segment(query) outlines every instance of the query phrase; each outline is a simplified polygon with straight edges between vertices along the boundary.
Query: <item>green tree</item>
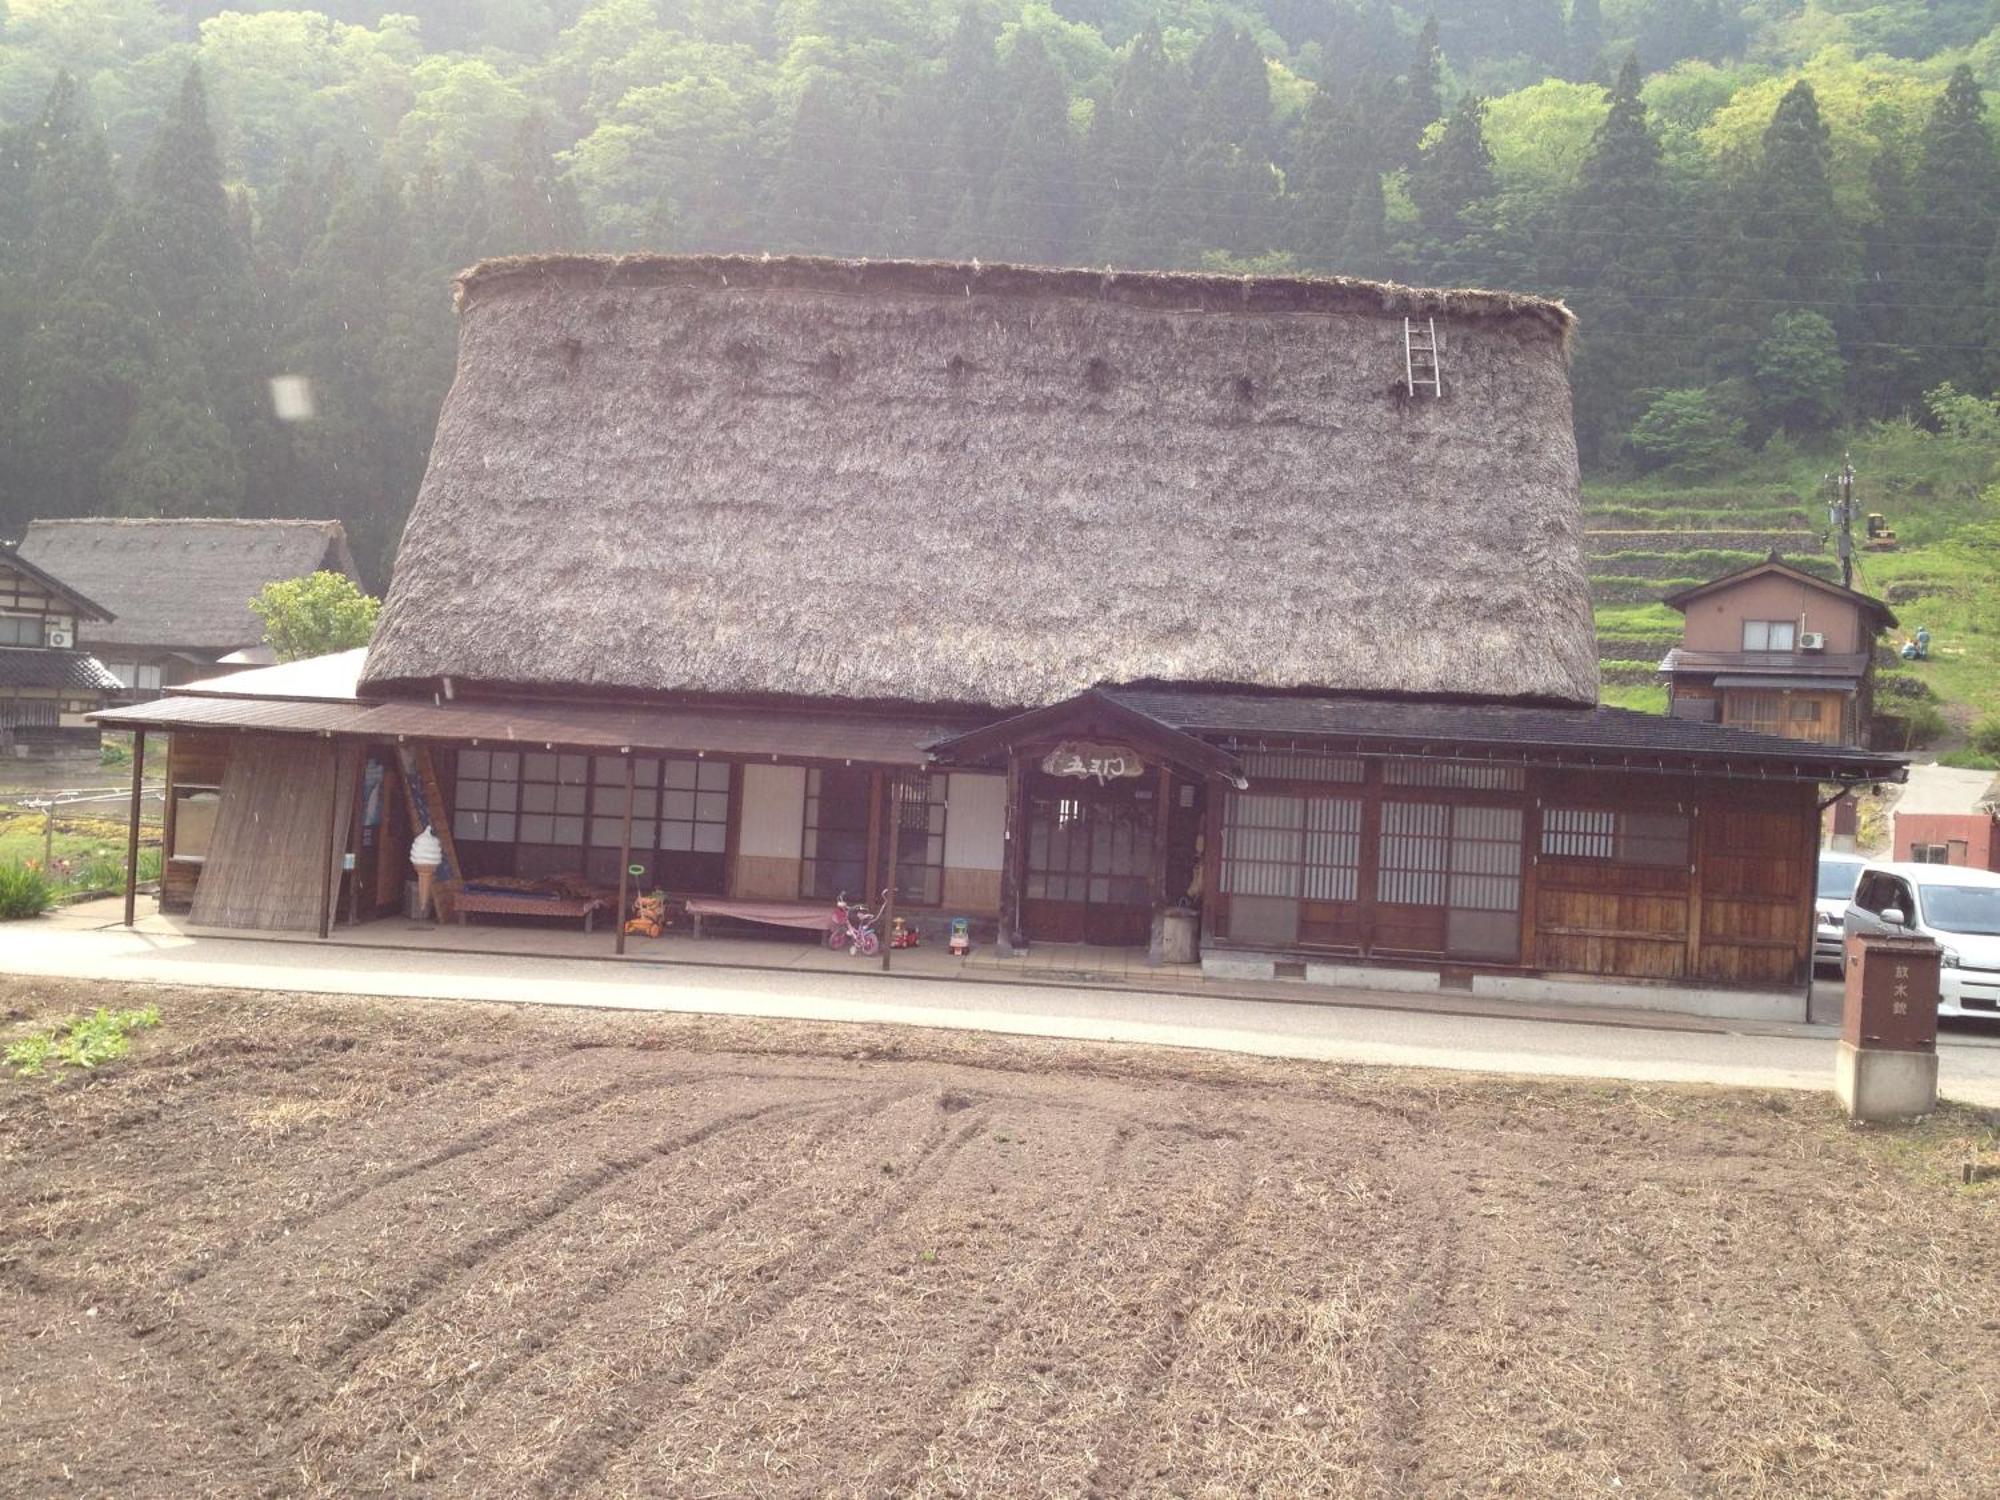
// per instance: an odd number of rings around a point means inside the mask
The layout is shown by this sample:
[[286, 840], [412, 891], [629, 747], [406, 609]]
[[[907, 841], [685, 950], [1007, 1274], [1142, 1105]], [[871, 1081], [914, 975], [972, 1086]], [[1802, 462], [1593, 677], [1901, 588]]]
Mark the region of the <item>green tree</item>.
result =
[[102, 481], [104, 505], [114, 514], [137, 517], [240, 514], [244, 498], [244, 474], [236, 446], [209, 395], [204, 367], [189, 342], [173, 338], [153, 355], [124, 438], [105, 464]]
[[1833, 311], [1844, 301], [1850, 270], [1844, 250], [1846, 241], [1830, 178], [1831, 133], [1821, 115], [1813, 87], [1802, 78], [1783, 95], [1763, 136], [1759, 161], [1751, 191], [1749, 232], [1759, 243], [1746, 289], [1766, 313], [1789, 302]]
[[1812, 436], [1826, 431], [1838, 417], [1845, 373], [1833, 324], [1818, 312], [1790, 311], [1775, 315], [1766, 338], [1757, 349], [1755, 366], [1757, 398], [1764, 422], [1793, 436]]
[[1602, 63], [1605, 42], [1600, 0], [1572, 0], [1567, 29], [1565, 64], [1568, 78], [1575, 82], [1584, 82], [1595, 78]]
[[1496, 187], [1492, 157], [1483, 135], [1486, 101], [1473, 94], [1462, 96], [1439, 132], [1427, 143], [1409, 177], [1409, 192], [1425, 232], [1436, 241], [1448, 242], [1464, 232], [1466, 209], [1493, 196]]
[[1923, 132], [1915, 186], [1916, 212], [1910, 236], [1924, 247], [1922, 305], [1912, 309], [1911, 324], [1932, 379], [1943, 378], [1967, 387], [1978, 383], [1984, 362], [1983, 329], [1969, 319], [1969, 311], [1983, 304], [1987, 261], [2000, 226], [2000, 171], [1979, 85], [1968, 67], [1961, 65], [1952, 73]]
[[1887, 147], [1878, 154], [1870, 169], [1871, 214], [1863, 233], [1860, 269], [1847, 321], [1850, 394], [1858, 410], [1879, 414], [1911, 409], [1922, 395], [1921, 358], [1912, 345], [1911, 313], [1906, 305], [1914, 293], [1921, 297], [1923, 279], [1912, 242], [1914, 207], [1900, 153]]
[[366, 594], [345, 574], [322, 571], [300, 578], [276, 581], [266, 585], [248, 605], [264, 626], [264, 638], [283, 663], [368, 646], [380, 609], [380, 600]]
[[1633, 420], [1642, 391], [1676, 366], [1644, 341], [1648, 331], [1668, 331], [1682, 279], [1665, 231], [1672, 218], [1671, 195], [1660, 142], [1650, 125], [1641, 92], [1642, 77], [1636, 58], [1628, 55], [1611, 94], [1609, 113], [1595, 134], [1564, 215], [1560, 242], [1550, 249], [1565, 260], [1564, 279], [1580, 313], [1573, 384], [1578, 435], [1583, 454], [1593, 461], [1607, 456]]
[[1431, 125], [1442, 116], [1442, 60], [1436, 16], [1428, 17], [1418, 35], [1414, 55], [1405, 74], [1392, 125], [1391, 162], [1396, 166], [1415, 167], [1423, 140]]
[[1627, 443], [1644, 468], [1684, 478], [1702, 477], [1740, 455], [1744, 432], [1743, 421], [1726, 411], [1709, 390], [1702, 388], [1680, 388], [1659, 393], [1630, 432]]
[[1016, 105], [985, 212], [982, 242], [994, 258], [1060, 264], [1070, 257], [1077, 187], [1075, 153], [1070, 127], [1067, 88], [1040, 38], [1030, 33], [1018, 39], [1006, 68], [1006, 92]]

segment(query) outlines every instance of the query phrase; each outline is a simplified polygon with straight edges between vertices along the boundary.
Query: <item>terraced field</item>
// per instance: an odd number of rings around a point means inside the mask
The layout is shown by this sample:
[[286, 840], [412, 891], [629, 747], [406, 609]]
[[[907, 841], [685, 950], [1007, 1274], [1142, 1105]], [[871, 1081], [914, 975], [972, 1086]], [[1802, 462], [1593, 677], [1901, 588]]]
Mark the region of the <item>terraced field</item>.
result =
[[[905, 1032], [184, 992], [158, 995], [166, 1023], [124, 1064], [84, 1082], [0, 1084], [0, 1468], [7, 1496], [1467, 1496], [1990, 1496], [2000, 1489], [2000, 1199], [1840, 1126], [1822, 1101], [1662, 1089], [1555, 1087]], [[17, 1023], [98, 996], [0, 980], [0, 1020]]]
[[1664, 654], [1680, 637], [1680, 616], [1656, 602], [1669, 593], [1759, 561], [1775, 549], [1790, 561], [1832, 573], [1833, 563], [1820, 537], [1825, 518], [1813, 501], [1793, 494], [1749, 486], [1738, 490], [1684, 491], [1670, 495], [1624, 490], [1587, 490], [1584, 496], [1586, 555], [1597, 612], [1598, 646], [1605, 701], [1663, 712], [1666, 698], [1655, 668]]

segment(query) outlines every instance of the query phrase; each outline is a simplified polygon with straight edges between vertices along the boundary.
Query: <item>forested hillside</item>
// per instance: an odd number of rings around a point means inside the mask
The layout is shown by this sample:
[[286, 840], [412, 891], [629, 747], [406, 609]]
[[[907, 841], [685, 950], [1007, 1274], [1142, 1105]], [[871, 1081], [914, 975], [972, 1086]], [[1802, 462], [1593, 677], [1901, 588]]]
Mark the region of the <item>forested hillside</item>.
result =
[[1933, 388], [1986, 394], [2000, 381], [2000, 165], [1986, 92], [2000, 85], [2000, 20], [1989, 0], [1439, 0], [1429, 10], [1377, 0], [992, 0], [436, 0], [221, 12], [208, 0], [0, 0], [0, 536], [34, 516], [95, 512], [341, 515], [377, 580], [415, 488], [453, 358], [449, 274], [481, 255], [560, 248], [738, 249], [1342, 273], [1560, 293], [1582, 314], [1576, 373], [1578, 435], [1592, 476], [1714, 474], [1752, 453], [1810, 452], [1838, 430], [1908, 413], [1929, 424]]

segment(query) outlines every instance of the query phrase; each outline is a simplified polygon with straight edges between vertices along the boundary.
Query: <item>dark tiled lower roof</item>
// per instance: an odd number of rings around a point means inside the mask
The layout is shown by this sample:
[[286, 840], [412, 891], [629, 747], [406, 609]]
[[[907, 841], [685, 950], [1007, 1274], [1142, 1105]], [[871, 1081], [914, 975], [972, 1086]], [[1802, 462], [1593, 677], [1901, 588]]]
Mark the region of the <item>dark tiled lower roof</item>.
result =
[[21, 688], [66, 688], [89, 692], [118, 690], [122, 685], [97, 659], [83, 651], [24, 648], [0, 648], [0, 687]]
[[1102, 689], [1107, 697], [1186, 733], [1243, 738], [1282, 736], [1385, 741], [1445, 748], [1573, 751], [1603, 757], [1686, 759], [1744, 765], [1826, 768], [1832, 779], [1899, 779], [1902, 759], [1850, 747], [1820, 745], [1721, 726], [1603, 706], [1578, 708], [1263, 694], [1163, 687]]
[[1866, 672], [1870, 657], [1866, 654], [1809, 654], [1805, 653], [1738, 651], [1729, 652], [1695, 651], [1680, 646], [1670, 649], [1659, 667], [1662, 672], [1754, 674], [1812, 679], [1858, 679]]

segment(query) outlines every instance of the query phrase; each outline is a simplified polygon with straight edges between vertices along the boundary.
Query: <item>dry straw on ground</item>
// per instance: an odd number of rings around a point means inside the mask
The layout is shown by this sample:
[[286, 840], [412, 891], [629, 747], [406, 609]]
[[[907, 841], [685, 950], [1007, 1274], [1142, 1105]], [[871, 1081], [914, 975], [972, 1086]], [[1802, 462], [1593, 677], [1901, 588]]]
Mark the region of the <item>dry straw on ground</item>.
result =
[[[1956, 1186], [1965, 1139], [1995, 1132], [1965, 1112], [1916, 1137], [1852, 1133], [1824, 1099], [1665, 1088], [1555, 1086], [892, 1030], [190, 992], [157, 993], [165, 1024], [102, 1076], [0, 1088], [0, 1415], [8, 1495], [865, 1496], [1706, 1496], [1974, 1500], [2000, 1485], [2000, 1267], [1992, 1257], [2000, 1183]], [[0, 997], [15, 1026], [79, 1003], [68, 987], [14, 982]]]

